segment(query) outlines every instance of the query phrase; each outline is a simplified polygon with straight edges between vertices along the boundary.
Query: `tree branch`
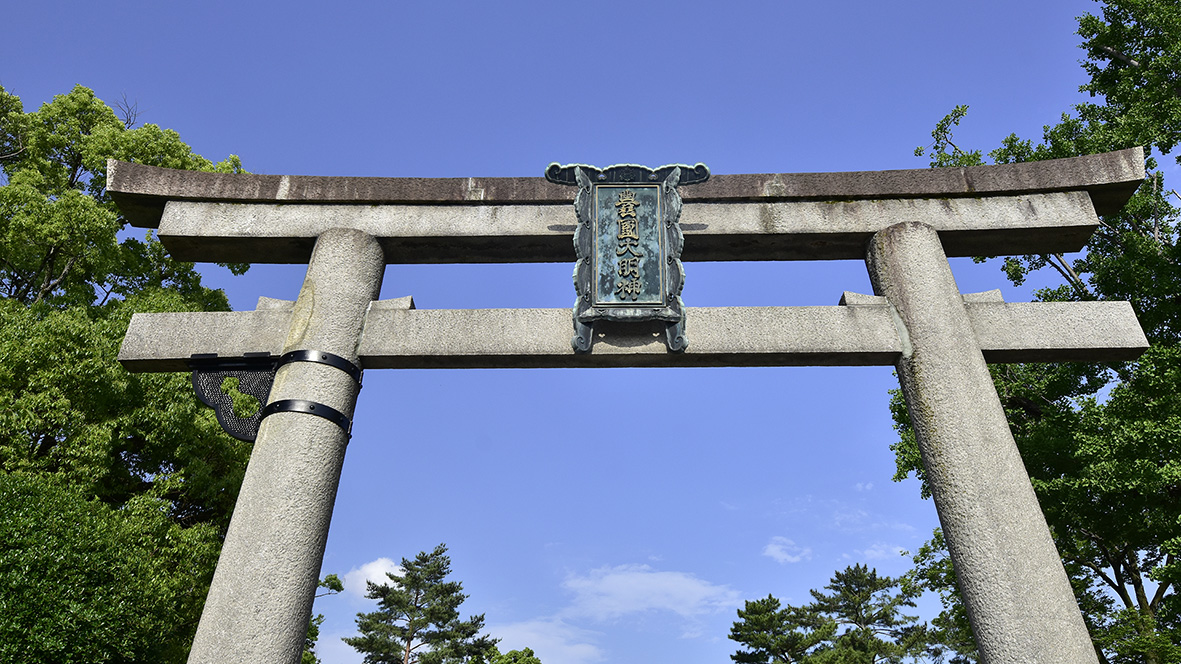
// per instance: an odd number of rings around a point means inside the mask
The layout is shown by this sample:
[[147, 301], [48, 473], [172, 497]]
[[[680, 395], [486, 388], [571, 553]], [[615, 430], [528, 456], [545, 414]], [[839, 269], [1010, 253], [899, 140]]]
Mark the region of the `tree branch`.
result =
[[26, 146], [24, 145], [23, 141], [19, 135], [14, 135], [15, 138], [19, 147], [16, 151], [6, 154], [0, 154], [0, 160], [12, 158], [20, 154], [26, 150]]
[[34, 301], [34, 304], [42, 300], [43, 297], [49, 293], [63, 281], [77, 259], [77, 256], [71, 256], [67, 261], [62, 271], [58, 277], [50, 282], [44, 285]]
[[1048, 263], [1056, 269], [1075, 289], [1081, 296], [1091, 297], [1092, 295], [1081, 278], [1069, 264], [1060, 253], [1049, 254]]
[[1159, 205], [1160, 199], [1159, 195], [1162, 181], [1163, 173], [1157, 172], [1153, 178], [1153, 202], [1152, 233], [1159, 246], [1160, 240], [1160, 222]]
[[122, 93], [122, 99], [115, 103], [115, 107], [126, 129], [132, 129], [136, 123], [139, 113], [138, 102], [129, 102], [126, 93]]
[[[1164, 582], [1159, 585], [1150, 602], [1150, 606], [1155, 610], [1163, 599], [1167, 591], [1173, 586], [1173, 582]], [[1171, 554], [1167, 554], [1164, 565], [1169, 566], [1174, 563], [1174, 556]]]
[[22, 300], [23, 294], [29, 289], [31, 280], [24, 276], [19, 268], [5, 257], [0, 257], [0, 262], [3, 262], [10, 276], [5, 280], [8, 287], [7, 299]]
[[1084, 560], [1080, 560], [1079, 563], [1093, 572], [1107, 584], [1118, 592], [1120, 587], [1114, 580], [1103, 571], [1103, 568], [1089, 561]]
[[1136, 60], [1110, 47], [1103, 45], [1098, 45], [1096, 48], [1108, 54], [1114, 58], [1132, 67], [1141, 67], [1142, 65]]
[[1150, 605], [1144, 586], [1142, 573], [1140, 571], [1138, 563], [1138, 554], [1134, 551], [1124, 551], [1124, 558], [1129, 561], [1129, 570], [1132, 576], [1132, 583], [1135, 593], [1138, 607], [1141, 612], [1145, 613], [1151, 617], [1156, 617]]
[[1091, 569], [1105, 581], [1120, 597], [1127, 608], [1134, 608], [1135, 604], [1128, 593], [1121, 567], [1113, 557], [1110, 551], [1103, 543], [1103, 538], [1085, 529], [1079, 528], [1080, 532], [1086, 536], [1098, 549], [1103, 559], [1112, 571], [1113, 579], [1107, 575], [1093, 563], [1085, 560], [1079, 560], [1083, 565]]
[[[38, 267], [26, 281], [17, 298], [23, 302], [31, 293], [34, 281], [37, 274], [44, 272], [46, 275], [42, 281], [42, 286], [49, 280], [48, 273], [52, 271], [57, 251], [57, 245], [50, 247], [41, 261]], [[34, 301], [34, 303], [40, 300], [39, 295]]]

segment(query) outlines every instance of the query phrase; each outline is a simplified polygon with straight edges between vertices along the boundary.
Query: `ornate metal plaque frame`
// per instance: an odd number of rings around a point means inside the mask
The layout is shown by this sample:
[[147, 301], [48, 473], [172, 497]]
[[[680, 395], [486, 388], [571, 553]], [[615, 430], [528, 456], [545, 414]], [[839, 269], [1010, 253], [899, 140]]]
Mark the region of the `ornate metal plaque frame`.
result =
[[685, 277], [680, 259], [684, 238], [678, 222], [683, 205], [676, 186], [705, 182], [710, 170], [701, 162], [695, 166], [668, 165], [655, 169], [630, 164], [616, 165], [603, 169], [579, 164], [563, 166], [555, 163], [546, 168], [547, 180], [560, 184], [579, 186], [574, 205], [579, 222], [574, 233], [574, 245], [577, 258], [573, 277], [578, 297], [573, 310], [574, 336], [571, 343], [577, 353], [591, 352], [595, 321], [664, 321], [668, 350], [679, 353], [687, 348], [683, 302], [680, 297]]

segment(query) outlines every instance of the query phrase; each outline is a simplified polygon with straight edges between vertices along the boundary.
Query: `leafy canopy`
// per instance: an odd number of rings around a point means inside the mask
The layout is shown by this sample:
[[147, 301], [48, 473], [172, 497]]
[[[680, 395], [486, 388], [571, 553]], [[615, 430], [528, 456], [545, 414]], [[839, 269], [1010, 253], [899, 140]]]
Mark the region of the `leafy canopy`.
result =
[[160, 166], [232, 172], [241, 170], [236, 156], [217, 165], [193, 153], [174, 131], [121, 119], [89, 90], [80, 86], [27, 113], [18, 97], [0, 87], [0, 357], [0, 487], [6, 509], [0, 516], [0, 531], [9, 545], [0, 551], [0, 660], [36, 662], [185, 661], [249, 453], [249, 446], [223, 434], [212, 416], [198, 405], [186, 375], [128, 374], [115, 359], [132, 313], [143, 311], [228, 310], [224, 293], [204, 288], [192, 264], [173, 261], [151, 235], [138, 239], [122, 232], [126, 225], [105, 190], [108, 157]]

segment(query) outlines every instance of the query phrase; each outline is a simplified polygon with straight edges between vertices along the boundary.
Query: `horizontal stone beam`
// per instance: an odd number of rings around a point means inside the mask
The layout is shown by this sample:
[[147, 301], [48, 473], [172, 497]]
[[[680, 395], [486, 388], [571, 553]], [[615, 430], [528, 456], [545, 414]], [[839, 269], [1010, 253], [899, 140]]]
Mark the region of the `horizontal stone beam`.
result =
[[[1143, 150], [1135, 148], [1110, 153], [1027, 163], [955, 168], [823, 173], [713, 175], [707, 183], [681, 189], [686, 202], [767, 202], [785, 200], [847, 200], [862, 199], [970, 197], [1025, 194], [1086, 189], [1100, 215], [1119, 210], [1143, 179]], [[575, 190], [534, 177], [502, 178], [413, 178], [339, 177], [205, 173], [166, 169], [112, 160], [108, 162], [108, 191], [129, 221], [136, 226], [157, 228], [167, 200], [294, 203], [461, 205], [565, 204], [572, 201]]]
[[1075, 361], [1098, 362], [1115, 362], [1135, 359], [1148, 348], [1148, 342], [1130, 304], [1123, 301], [1106, 302], [1037, 302], [1029, 303], [967, 302], [967, 310], [978, 342], [987, 361], [991, 363], [1059, 362]]
[[255, 311], [134, 313], [117, 358], [129, 372], [188, 371], [188, 358], [194, 354], [215, 354], [225, 357], [241, 357], [249, 353], [268, 353], [276, 356], [282, 353], [294, 302], [261, 298]]
[[667, 351], [663, 324], [596, 323], [592, 351], [588, 354], [574, 354], [570, 342], [573, 332], [570, 309], [408, 310], [375, 306], [370, 310], [359, 351], [367, 368], [511, 368], [606, 367], [797, 366], [859, 366], [892, 364], [901, 349], [888, 309], [863, 307], [747, 307], [689, 308], [685, 314], [690, 346], [683, 354]]
[[[697, 261], [864, 259], [865, 243], [877, 231], [899, 222], [921, 222], [936, 228], [948, 256], [1060, 253], [1080, 250], [1099, 223], [1087, 192], [1083, 191], [974, 198], [919, 198], [829, 201], [726, 202], [685, 204], [680, 221], [686, 237], [682, 260]], [[378, 238], [388, 263], [575, 262], [572, 240], [576, 219], [571, 205], [361, 205], [261, 204], [173, 201], [168, 203], [157, 235], [175, 258], [188, 261], [306, 263], [317, 237], [329, 228], [355, 228]]]
[[[571, 312], [567, 309], [414, 310], [404, 300], [373, 302], [367, 315], [359, 353], [364, 368], [496, 368], [894, 365], [903, 351], [888, 305], [873, 303], [844, 306], [688, 308], [686, 316], [690, 346], [683, 354], [668, 353], [660, 325], [596, 323], [592, 353], [578, 356], [571, 348]], [[1039, 303], [969, 302], [965, 303], [986, 359], [993, 362], [1036, 361], [1118, 361], [1136, 358], [1148, 345], [1131, 308], [1126, 302]], [[280, 353], [290, 311], [135, 314], [118, 358], [129, 371], [185, 371], [191, 353], [214, 353], [229, 357], [250, 352]]]

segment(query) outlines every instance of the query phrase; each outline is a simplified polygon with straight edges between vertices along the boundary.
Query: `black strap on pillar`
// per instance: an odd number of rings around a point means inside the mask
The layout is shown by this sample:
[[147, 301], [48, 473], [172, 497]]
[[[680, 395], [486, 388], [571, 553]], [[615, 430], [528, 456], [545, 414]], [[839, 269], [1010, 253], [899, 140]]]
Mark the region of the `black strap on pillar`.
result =
[[277, 412], [301, 412], [320, 416], [335, 423], [351, 436], [351, 420], [341, 412], [324, 404], [298, 399], [279, 400], [264, 407], [246, 417], [239, 417], [233, 411], [232, 398], [220, 388], [226, 378], [239, 379], [238, 390], [255, 398], [261, 405], [267, 402], [277, 368], [292, 362], [309, 362], [327, 365], [345, 372], [361, 387], [362, 369], [348, 359], [325, 351], [309, 350], [295, 350], [276, 358], [267, 353], [248, 353], [241, 357], [220, 357], [216, 354], [193, 354], [188, 363], [193, 372], [193, 387], [201, 401], [214, 409], [218, 420], [224, 430], [232, 436], [244, 441], [254, 442], [263, 418]]
[[276, 413], [287, 412], [299, 412], [318, 416], [333, 422], [345, 431], [346, 435], [351, 437], [351, 422], [349, 418], [339, 411], [327, 405], [311, 401], [299, 399], [286, 399], [273, 402], [264, 407], [260, 412], [260, 420]]
[[286, 353], [280, 357], [276, 365], [276, 369], [291, 362], [308, 362], [324, 364], [342, 370], [351, 376], [360, 387], [362, 375], [362, 369], [354, 363], [343, 357], [325, 351], [309, 350], [297, 350]]

